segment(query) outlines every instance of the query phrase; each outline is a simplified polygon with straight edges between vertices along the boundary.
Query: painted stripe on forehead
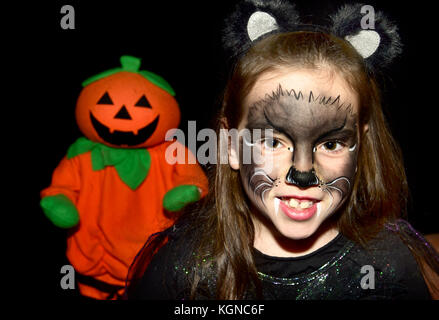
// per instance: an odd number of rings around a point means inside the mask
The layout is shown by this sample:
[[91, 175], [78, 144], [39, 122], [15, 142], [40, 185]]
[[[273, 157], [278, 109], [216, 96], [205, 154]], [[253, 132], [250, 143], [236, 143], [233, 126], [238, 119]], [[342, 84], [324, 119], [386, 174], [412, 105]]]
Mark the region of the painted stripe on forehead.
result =
[[352, 110], [352, 106], [351, 103], [345, 103], [341, 102], [341, 98], [339, 94], [335, 97], [322, 95], [322, 94], [315, 95], [311, 89], [306, 96], [300, 90], [296, 91], [295, 89], [287, 90], [282, 88], [281, 84], [279, 84], [278, 88], [270, 94], [266, 92], [265, 97], [253, 103], [250, 107], [249, 113], [255, 107], [262, 105], [272, 104], [274, 102], [278, 102], [281, 97], [294, 97], [298, 101], [306, 101], [309, 103], [316, 103], [324, 105], [336, 105], [339, 110], [344, 106], [348, 109]]

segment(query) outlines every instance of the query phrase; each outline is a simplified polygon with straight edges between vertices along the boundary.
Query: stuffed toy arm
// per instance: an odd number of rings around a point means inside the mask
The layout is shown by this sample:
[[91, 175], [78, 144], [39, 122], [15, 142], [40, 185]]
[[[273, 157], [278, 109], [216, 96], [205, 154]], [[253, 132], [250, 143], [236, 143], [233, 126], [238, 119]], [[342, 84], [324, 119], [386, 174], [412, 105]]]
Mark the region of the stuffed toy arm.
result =
[[80, 186], [80, 180], [75, 158], [71, 159], [64, 158], [60, 163], [53, 173], [51, 186], [41, 191], [41, 199], [40, 204], [46, 217], [56, 226], [62, 228], [70, 228], [76, 226], [79, 222], [79, 215], [75, 205]]
[[163, 199], [163, 205], [165, 209], [172, 212], [179, 211], [184, 208], [187, 204], [198, 201], [201, 197], [201, 193], [199, 188], [194, 185], [180, 185], [168, 191], [165, 195]]
[[188, 156], [183, 163], [177, 163], [174, 165], [173, 178], [174, 187], [166, 193], [163, 199], [163, 205], [166, 210], [173, 212], [183, 209], [186, 205], [197, 201], [206, 195], [208, 191], [208, 180], [202, 168], [196, 163], [196, 159], [189, 149], [182, 145], [178, 145], [179, 148], [184, 148], [185, 154]]

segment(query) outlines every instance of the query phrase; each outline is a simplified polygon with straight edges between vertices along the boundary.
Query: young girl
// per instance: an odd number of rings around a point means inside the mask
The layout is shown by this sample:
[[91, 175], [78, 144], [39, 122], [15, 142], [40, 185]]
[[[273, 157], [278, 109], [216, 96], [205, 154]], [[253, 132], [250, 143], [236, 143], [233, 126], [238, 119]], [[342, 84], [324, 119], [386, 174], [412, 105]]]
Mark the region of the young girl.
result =
[[[128, 298], [157, 299], [426, 299], [437, 293], [434, 282], [439, 271], [439, 256], [424, 239], [403, 220], [407, 196], [407, 184], [400, 152], [387, 127], [380, 103], [379, 91], [370, 66], [370, 46], [366, 45], [372, 36], [354, 39], [338, 34], [341, 16], [350, 17], [348, 10], [361, 10], [358, 6], [342, 8], [343, 12], [334, 16], [332, 32], [300, 29], [295, 21], [290, 20], [297, 15], [291, 5], [275, 1], [264, 3], [245, 1], [228, 22], [228, 35], [244, 52], [239, 52], [226, 88], [216, 128], [218, 136], [218, 164], [210, 168], [211, 191], [206, 199], [187, 209], [173, 227], [153, 236], [138, 255], [131, 269], [130, 284], [127, 291]], [[228, 164], [221, 164], [221, 129], [251, 132], [231, 139], [227, 149]], [[251, 41], [247, 44], [239, 44], [237, 33], [242, 19], [246, 20], [246, 32]], [[259, 156], [244, 162], [246, 147]], [[267, 133], [258, 138], [257, 131]], [[385, 35], [379, 34], [382, 43]]]

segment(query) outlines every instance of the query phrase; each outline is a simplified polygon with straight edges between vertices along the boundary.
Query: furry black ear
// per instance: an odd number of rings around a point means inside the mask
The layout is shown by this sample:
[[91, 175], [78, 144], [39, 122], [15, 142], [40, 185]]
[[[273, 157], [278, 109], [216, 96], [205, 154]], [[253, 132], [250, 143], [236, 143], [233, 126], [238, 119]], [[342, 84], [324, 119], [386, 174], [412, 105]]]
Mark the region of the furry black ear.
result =
[[279, 32], [295, 31], [296, 27], [299, 23], [299, 16], [296, 11], [294, 5], [287, 1], [283, 0], [245, 0], [239, 2], [232, 14], [226, 19], [222, 38], [223, 46], [229, 58], [234, 58], [247, 50], [253, 42], [259, 40], [272, 33]]
[[374, 12], [373, 7], [358, 3], [356, 4], [348, 4], [343, 6], [335, 14], [330, 16], [332, 23], [330, 30], [333, 34], [350, 42], [365, 60], [367, 67], [373, 71], [389, 65], [402, 51], [402, 46], [396, 25], [391, 22], [382, 12]]

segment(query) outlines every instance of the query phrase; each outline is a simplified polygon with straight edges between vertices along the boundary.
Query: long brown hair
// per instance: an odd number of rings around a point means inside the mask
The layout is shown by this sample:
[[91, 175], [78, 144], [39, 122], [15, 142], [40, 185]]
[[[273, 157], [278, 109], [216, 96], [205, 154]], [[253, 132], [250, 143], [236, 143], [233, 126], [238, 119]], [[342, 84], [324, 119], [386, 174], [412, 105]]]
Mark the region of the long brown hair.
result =
[[[367, 123], [369, 127], [367, 134], [362, 134], [358, 160], [358, 169], [351, 195], [339, 212], [337, 224], [340, 232], [348, 238], [364, 247], [386, 224], [405, 216], [408, 194], [407, 182], [400, 149], [391, 134], [382, 111], [379, 91], [374, 76], [367, 71], [363, 59], [350, 44], [343, 40], [325, 33], [315, 32], [292, 32], [272, 35], [258, 42], [243, 56], [236, 63], [225, 89], [222, 103], [216, 122], [217, 137], [220, 137], [220, 131], [225, 125], [229, 128], [237, 128], [243, 116], [243, 102], [259, 77], [266, 72], [285, 67], [317, 69], [315, 68], [329, 68], [343, 77], [359, 98], [359, 115], [360, 127]], [[254, 238], [254, 227], [251, 219], [252, 215], [238, 172], [231, 169], [229, 165], [220, 163], [220, 148], [218, 148], [217, 165], [212, 166], [209, 171], [211, 187], [209, 194], [202, 204], [187, 210], [180, 219], [192, 219], [191, 232], [196, 231], [198, 256], [211, 256], [210, 262], [200, 266], [202, 270], [192, 274], [191, 298], [196, 298], [198, 289], [203, 281], [203, 275], [214, 266], [216, 282], [216, 299], [244, 299], [248, 291], [253, 290], [260, 298], [261, 288], [252, 253]], [[431, 262], [430, 267], [438, 273], [439, 268]], [[412, 250], [419, 261], [422, 254]]]

